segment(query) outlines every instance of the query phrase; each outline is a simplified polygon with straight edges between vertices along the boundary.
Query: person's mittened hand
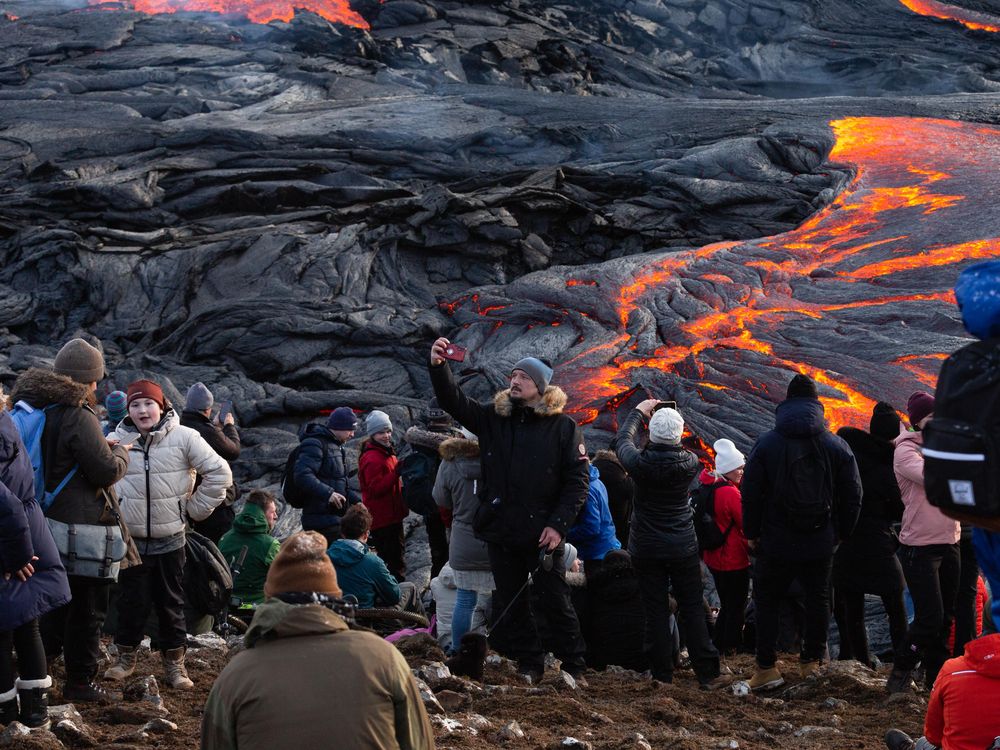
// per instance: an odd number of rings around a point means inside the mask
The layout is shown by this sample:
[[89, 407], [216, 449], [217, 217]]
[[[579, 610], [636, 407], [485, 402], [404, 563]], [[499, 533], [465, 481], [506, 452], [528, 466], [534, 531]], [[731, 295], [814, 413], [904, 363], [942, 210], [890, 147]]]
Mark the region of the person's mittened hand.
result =
[[552, 527], [545, 527], [539, 539], [539, 547], [551, 551], [555, 549], [559, 545], [562, 540], [562, 535]]
[[635, 408], [641, 412], [648, 418], [652, 415], [655, 406], [660, 402], [656, 399], [647, 399], [638, 404]]
[[444, 363], [444, 352], [451, 343], [446, 337], [439, 337], [433, 344], [431, 350], [430, 361], [432, 366], [438, 366]]
[[341, 494], [337, 492], [332, 492], [329, 498], [329, 501], [335, 508], [339, 509], [343, 507], [347, 499]]

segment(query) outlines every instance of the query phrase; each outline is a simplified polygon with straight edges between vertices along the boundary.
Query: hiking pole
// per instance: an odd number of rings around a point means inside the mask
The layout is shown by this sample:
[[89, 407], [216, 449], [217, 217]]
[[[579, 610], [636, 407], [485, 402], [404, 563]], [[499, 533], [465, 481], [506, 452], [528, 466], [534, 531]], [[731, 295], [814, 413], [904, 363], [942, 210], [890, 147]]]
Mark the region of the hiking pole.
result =
[[535, 574], [541, 569], [547, 571], [551, 571], [553, 566], [553, 551], [540, 550], [539, 557], [539, 562], [535, 569], [529, 572], [526, 580], [494, 622], [492, 626], [485, 631], [485, 637], [489, 637], [495, 630], [511, 609], [516, 601], [523, 593], [531, 583]]

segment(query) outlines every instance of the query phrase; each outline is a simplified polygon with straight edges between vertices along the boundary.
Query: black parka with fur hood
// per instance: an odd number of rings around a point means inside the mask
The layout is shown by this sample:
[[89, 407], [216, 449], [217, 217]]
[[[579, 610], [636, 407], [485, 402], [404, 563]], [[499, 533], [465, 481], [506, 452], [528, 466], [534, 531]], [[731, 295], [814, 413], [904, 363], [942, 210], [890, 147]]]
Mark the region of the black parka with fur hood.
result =
[[477, 536], [486, 541], [518, 547], [536, 548], [543, 529], [548, 525], [564, 536], [587, 499], [589, 483], [589, 468], [581, 433], [575, 421], [563, 412], [567, 399], [562, 389], [551, 385], [546, 388], [540, 405], [530, 408], [513, 404], [507, 389], [499, 392], [491, 403], [479, 403], [467, 397], [456, 384], [447, 363], [429, 368], [438, 403], [463, 426], [478, 436], [481, 453], [482, 478], [478, 493], [480, 503], [474, 524]]

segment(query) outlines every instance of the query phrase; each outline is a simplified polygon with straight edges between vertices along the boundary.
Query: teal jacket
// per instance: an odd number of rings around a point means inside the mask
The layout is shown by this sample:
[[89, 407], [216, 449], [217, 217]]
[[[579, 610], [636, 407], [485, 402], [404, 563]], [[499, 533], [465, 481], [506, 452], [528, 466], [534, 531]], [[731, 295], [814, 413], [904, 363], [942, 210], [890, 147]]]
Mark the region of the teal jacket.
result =
[[269, 566], [279, 551], [280, 542], [271, 535], [263, 509], [256, 505], [248, 504], [234, 521], [232, 529], [223, 536], [218, 546], [231, 568], [239, 555], [243, 546], [247, 546], [247, 554], [239, 575], [234, 582], [234, 596], [241, 598], [245, 604], [261, 604], [264, 600], [264, 585]]
[[338, 539], [328, 550], [328, 554], [332, 561], [336, 571], [338, 583], [345, 596], [353, 595], [357, 598], [359, 608], [370, 608], [396, 605], [400, 600], [400, 591], [396, 581], [381, 558], [370, 550], [368, 546], [357, 540]]

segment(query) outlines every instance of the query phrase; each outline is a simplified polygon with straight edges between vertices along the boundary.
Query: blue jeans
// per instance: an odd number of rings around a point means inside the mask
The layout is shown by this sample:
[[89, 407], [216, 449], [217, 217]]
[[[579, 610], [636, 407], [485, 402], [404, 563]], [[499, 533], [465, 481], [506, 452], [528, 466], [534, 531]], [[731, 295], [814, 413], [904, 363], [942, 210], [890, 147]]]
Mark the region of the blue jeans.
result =
[[478, 596], [477, 591], [458, 588], [457, 595], [452, 621], [452, 644], [451, 649], [453, 653], [458, 651], [462, 638], [471, 628], [472, 619], [477, 604]]

